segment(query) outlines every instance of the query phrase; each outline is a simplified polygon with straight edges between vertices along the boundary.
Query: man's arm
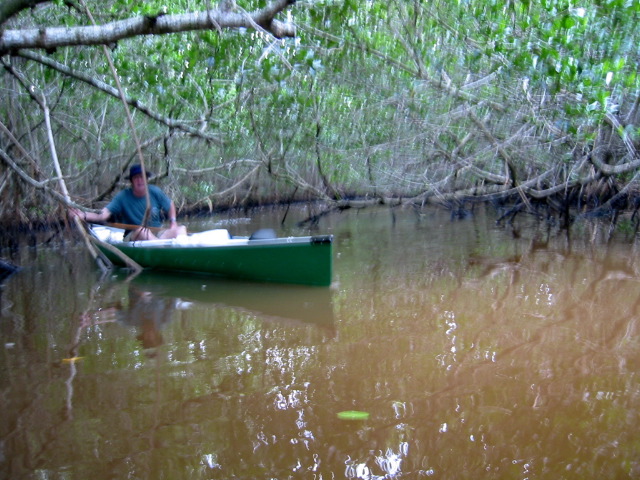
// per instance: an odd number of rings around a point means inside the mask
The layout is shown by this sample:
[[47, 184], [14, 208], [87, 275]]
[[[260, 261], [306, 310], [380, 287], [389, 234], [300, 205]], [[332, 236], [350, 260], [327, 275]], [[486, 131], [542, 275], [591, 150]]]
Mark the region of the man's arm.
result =
[[87, 222], [102, 223], [108, 221], [111, 216], [111, 212], [105, 207], [99, 213], [89, 212], [84, 212], [80, 210], [76, 209], [71, 209], [69, 213], [73, 216], [77, 216], [83, 220]]
[[168, 213], [170, 224], [172, 228], [177, 225], [176, 214], [176, 210], [175, 205], [173, 201], [171, 201]]

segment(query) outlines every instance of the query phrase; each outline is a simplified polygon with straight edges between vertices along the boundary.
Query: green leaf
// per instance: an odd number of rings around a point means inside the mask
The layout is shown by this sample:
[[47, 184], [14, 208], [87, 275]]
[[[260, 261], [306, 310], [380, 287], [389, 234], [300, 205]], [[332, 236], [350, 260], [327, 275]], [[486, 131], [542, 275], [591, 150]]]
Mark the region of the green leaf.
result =
[[358, 411], [342, 411], [337, 414], [338, 418], [342, 420], [347, 420], [356, 421], [367, 420], [370, 415], [368, 412]]
[[566, 29], [568, 29], [576, 25], [576, 21], [572, 16], [568, 15], [563, 18], [563, 27]]

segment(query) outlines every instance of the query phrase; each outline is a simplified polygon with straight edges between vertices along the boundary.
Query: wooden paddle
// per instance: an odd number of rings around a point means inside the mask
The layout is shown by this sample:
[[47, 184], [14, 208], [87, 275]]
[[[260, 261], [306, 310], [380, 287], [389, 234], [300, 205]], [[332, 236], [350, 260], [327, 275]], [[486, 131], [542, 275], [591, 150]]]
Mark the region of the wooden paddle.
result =
[[150, 230], [154, 232], [158, 232], [165, 229], [164, 227], [149, 227], [151, 226], [144, 227], [141, 225], [128, 224], [120, 223], [108, 222], [103, 223], [105, 226], [117, 228], [127, 230], [136, 230], [140, 228], [145, 228]]

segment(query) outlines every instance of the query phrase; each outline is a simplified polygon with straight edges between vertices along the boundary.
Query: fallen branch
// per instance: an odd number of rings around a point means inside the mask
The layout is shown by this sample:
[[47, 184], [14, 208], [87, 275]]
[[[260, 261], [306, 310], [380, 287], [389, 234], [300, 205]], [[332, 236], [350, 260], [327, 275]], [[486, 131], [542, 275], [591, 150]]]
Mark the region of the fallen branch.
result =
[[[62, 174], [58, 158], [53, 135], [48, 107], [46, 103], [46, 99], [43, 94], [40, 104], [43, 110], [46, 128], [52, 160], [59, 179], [59, 185], [65, 200], [70, 201], [70, 197]], [[80, 218], [74, 215], [73, 220], [81, 233], [87, 248], [92, 256], [96, 261], [98, 265], [103, 271], [107, 271], [112, 267], [112, 263], [98, 250], [94, 246], [87, 233], [82, 226]]]

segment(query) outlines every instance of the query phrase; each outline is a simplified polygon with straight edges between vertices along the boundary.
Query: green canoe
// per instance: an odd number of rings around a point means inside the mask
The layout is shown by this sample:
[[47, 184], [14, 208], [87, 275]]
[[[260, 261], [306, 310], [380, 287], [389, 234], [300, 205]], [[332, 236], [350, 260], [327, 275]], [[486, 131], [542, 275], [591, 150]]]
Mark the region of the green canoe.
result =
[[[123, 242], [123, 230], [104, 226], [92, 226], [92, 232], [97, 238], [114, 246], [144, 268], [167, 271], [204, 273], [241, 280], [322, 286], [330, 286], [332, 279], [332, 245], [333, 239], [332, 235], [272, 238], [231, 237], [227, 230], [218, 229], [194, 234], [178, 239]], [[104, 254], [116, 265], [122, 265], [122, 261], [107, 249], [101, 248]]]

